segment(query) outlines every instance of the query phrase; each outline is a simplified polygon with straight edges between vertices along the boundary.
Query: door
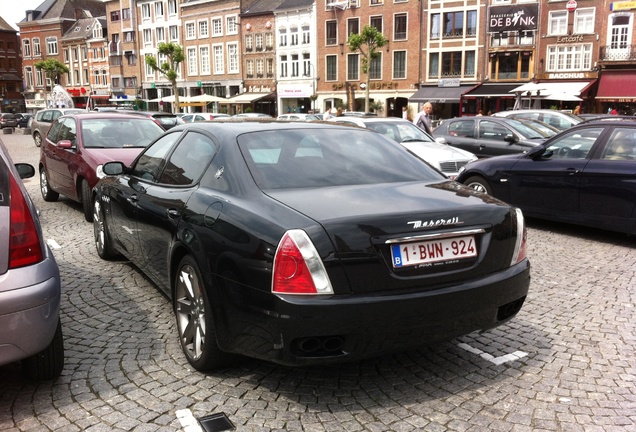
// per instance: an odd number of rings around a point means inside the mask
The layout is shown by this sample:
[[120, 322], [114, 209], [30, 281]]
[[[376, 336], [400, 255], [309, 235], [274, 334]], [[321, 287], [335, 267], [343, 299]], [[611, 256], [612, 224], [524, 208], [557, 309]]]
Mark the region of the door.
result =
[[[77, 129], [75, 119], [71, 118], [56, 120], [50, 129], [43, 143], [46, 162], [47, 172], [51, 186], [55, 191], [71, 198], [77, 199], [77, 192], [74, 179], [79, 157], [78, 152], [76, 135]], [[67, 140], [71, 142], [72, 148], [62, 148], [58, 145], [61, 140]]]
[[460, 120], [449, 121], [447, 128], [447, 133], [444, 137], [447, 144], [476, 154], [478, 148], [476, 140], [475, 127], [475, 123], [474, 119], [458, 119]]

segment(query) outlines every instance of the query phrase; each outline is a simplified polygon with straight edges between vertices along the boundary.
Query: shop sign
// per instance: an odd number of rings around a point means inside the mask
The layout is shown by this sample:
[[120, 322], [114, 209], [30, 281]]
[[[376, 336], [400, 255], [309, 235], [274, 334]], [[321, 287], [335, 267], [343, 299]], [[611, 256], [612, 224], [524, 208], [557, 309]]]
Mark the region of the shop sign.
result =
[[561, 36], [557, 37], [556, 42], [559, 43], [576, 43], [583, 42], [584, 40], [584, 36], [582, 35], [572, 35], [568, 36]]
[[[313, 93], [312, 85], [279, 85], [278, 92], [279, 97], [284, 98], [303, 98], [310, 97]], [[261, 91], [265, 91], [263, 88]]]
[[538, 4], [530, 4], [526, 5], [489, 6], [488, 27], [488, 32], [518, 31], [523, 30], [534, 30], [538, 29]]
[[438, 87], [459, 87], [460, 85], [460, 79], [442, 79], [438, 80]]
[[42, 109], [46, 107], [46, 101], [43, 99], [27, 99], [26, 98], [25, 103], [26, 108], [38, 109]]
[[614, 11], [629, 10], [636, 9], [636, 1], [620, 1], [618, 2], [614, 2], [610, 4], [610, 11]]

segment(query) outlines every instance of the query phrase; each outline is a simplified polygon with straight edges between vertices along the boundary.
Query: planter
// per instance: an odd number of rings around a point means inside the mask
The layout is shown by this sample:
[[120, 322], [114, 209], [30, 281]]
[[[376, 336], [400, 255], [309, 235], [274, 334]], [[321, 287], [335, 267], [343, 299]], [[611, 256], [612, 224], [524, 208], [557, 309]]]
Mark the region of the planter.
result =
[[13, 128], [9, 127], [5, 127], [7, 128], [3, 128], [2, 131], [3, 134], [12, 134], [13, 132]]

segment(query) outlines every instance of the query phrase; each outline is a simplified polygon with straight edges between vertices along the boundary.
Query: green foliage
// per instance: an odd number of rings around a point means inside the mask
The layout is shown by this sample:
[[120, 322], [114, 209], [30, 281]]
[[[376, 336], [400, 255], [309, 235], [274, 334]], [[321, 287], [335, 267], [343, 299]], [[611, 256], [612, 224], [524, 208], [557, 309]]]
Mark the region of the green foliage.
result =
[[369, 107], [371, 109], [369, 110], [381, 112], [384, 110], [384, 106], [381, 101], [377, 101], [370, 103]]
[[158, 55], [166, 57], [166, 61], [159, 65], [156, 58], [151, 55], [145, 55], [145, 63], [152, 69], [161, 73], [165, 76], [167, 80], [171, 82], [173, 93], [175, 96], [175, 108], [176, 112], [179, 112], [177, 81], [179, 65], [184, 61], [184, 55], [183, 48], [179, 45], [175, 43], [167, 43], [163, 42], [158, 44]]
[[365, 25], [359, 34], [351, 34], [347, 41], [347, 45], [350, 51], [359, 53], [361, 58], [361, 72], [366, 75], [365, 102], [365, 112], [368, 112], [370, 108], [369, 103], [369, 82], [370, 80], [368, 72], [371, 60], [380, 57], [379, 49], [385, 46], [389, 41], [382, 33], [372, 26]]
[[51, 58], [50, 59], [42, 60], [35, 63], [34, 65], [37, 70], [40, 70], [45, 72], [46, 77], [50, 79], [53, 84], [57, 82], [60, 75], [64, 74], [69, 72], [69, 68], [58, 60]]

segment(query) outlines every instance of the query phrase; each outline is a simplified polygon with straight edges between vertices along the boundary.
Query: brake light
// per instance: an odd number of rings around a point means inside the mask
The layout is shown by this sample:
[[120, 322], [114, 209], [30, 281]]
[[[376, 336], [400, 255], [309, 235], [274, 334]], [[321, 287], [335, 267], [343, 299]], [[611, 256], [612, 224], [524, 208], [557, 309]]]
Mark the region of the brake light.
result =
[[275, 255], [273, 267], [272, 292], [282, 294], [333, 294], [333, 290], [324, 265], [313, 244], [305, 232], [301, 230], [291, 230], [286, 232], [280, 242]]
[[10, 176], [10, 229], [9, 252], [9, 268], [11, 269], [34, 264], [43, 260], [43, 253], [37, 228], [26, 200], [22, 193], [16, 180]]
[[517, 208], [515, 209], [516, 215], [516, 225], [517, 229], [516, 236], [515, 248], [513, 252], [513, 257], [511, 265], [517, 264], [526, 258], [527, 236], [527, 230], [525, 224], [525, 220], [521, 209]]

